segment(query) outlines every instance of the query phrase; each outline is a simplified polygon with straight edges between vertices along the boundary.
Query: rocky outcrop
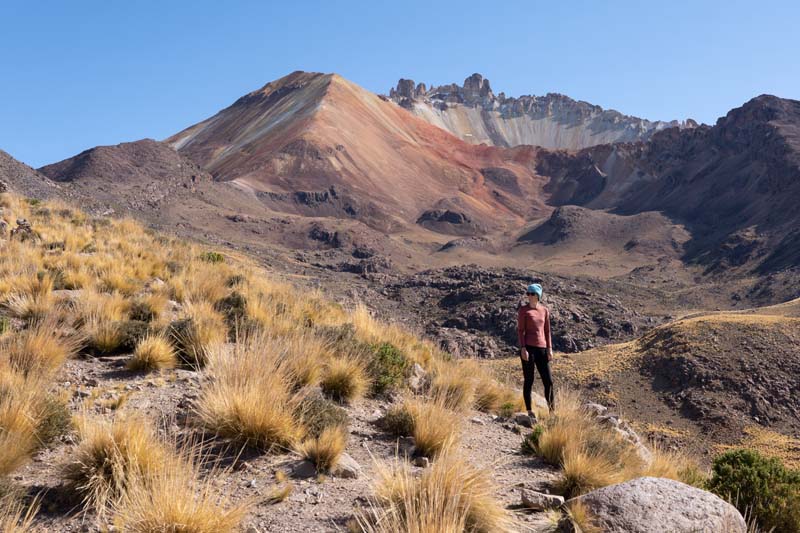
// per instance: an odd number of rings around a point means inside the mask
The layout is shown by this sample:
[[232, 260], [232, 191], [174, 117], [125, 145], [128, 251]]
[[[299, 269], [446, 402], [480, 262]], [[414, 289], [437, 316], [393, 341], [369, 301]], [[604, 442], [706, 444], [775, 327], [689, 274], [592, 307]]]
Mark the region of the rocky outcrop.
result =
[[495, 94], [488, 80], [476, 72], [464, 80], [463, 85], [453, 84], [427, 87], [408, 79], [401, 79], [395, 88], [390, 90], [389, 99], [432, 123], [449, 131], [462, 139], [476, 144], [485, 143], [500, 146], [534, 145], [553, 149], [578, 149], [601, 144], [647, 140], [657, 131], [671, 127], [690, 128], [697, 125], [694, 121], [651, 121], [627, 115], [554, 93], [541, 96], [508, 97], [503, 93]]
[[744, 519], [737, 509], [712, 493], [670, 479], [644, 477], [602, 488], [566, 502], [581, 501], [594, 518], [595, 524], [606, 533], [651, 533], [657, 531], [676, 533], [718, 532], [735, 533], [745, 533], [747, 529]]

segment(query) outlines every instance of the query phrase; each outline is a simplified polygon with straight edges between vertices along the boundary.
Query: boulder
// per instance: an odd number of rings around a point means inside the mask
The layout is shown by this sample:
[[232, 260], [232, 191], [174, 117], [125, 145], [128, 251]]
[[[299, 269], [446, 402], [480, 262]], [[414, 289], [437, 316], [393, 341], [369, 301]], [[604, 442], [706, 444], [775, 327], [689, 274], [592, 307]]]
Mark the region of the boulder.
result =
[[331, 475], [341, 478], [354, 479], [359, 477], [361, 473], [361, 467], [348, 453], [343, 453], [340, 457], [335, 466], [331, 470]]
[[304, 479], [314, 477], [317, 475], [317, 470], [315, 465], [311, 461], [305, 460], [298, 460], [292, 465], [291, 469], [291, 473], [292, 477], [300, 479]]
[[521, 502], [524, 507], [531, 510], [540, 511], [559, 508], [565, 501], [562, 496], [546, 494], [523, 488], [521, 490]]
[[5, 193], [10, 191], [10, 187], [6, 181], [0, 180], [0, 193]]
[[414, 363], [414, 364], [407, 379], [408, 388], [415, 394], [421, 393], [427, 386], [427, 373], [423, 367], [418, 363]]
[[581, 501], [594, 518], [595, 524], [603, 531], [609, 533], [648, 533], [659, 532], [682, 533], [710, 532], [746, 533], [747, 529], [745, 521], [737, 509], [714, 494], [676, 481], [664, 478], [643, 477], [599, 489], [567, 502]]
[[527, 413], [523, 412], [519, 412], [514, 415], [513, 419], [515, 423], [524, 427], [531, 428], [533, 425], [531, 418]]

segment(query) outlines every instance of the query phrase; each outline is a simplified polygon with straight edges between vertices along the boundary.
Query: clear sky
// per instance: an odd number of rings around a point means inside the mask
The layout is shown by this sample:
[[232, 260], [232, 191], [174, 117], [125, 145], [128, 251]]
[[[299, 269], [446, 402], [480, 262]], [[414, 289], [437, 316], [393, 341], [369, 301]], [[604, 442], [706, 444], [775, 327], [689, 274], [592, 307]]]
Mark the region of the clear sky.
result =
[[530, 0], [526, 1], [315, 1], [100, 0], [94, 1], [0, 0], [0, 148], [34, 167], [54, 162], [96, 145], [111, 144], [148, 137], [162, 139], [218, 111], [251, 90], [295, 70], [335, 72], [375, 92], [387, 93], [400, 76], [435, 84], [459, 82], [475, 71], [490, 79], [493, 89], [511, 96], [558, 92], [625, 113], [652, 119], [694, 118], [707, 124], [756, 95], [766, 93], [800, 99], [800, 1], [613, 1]]

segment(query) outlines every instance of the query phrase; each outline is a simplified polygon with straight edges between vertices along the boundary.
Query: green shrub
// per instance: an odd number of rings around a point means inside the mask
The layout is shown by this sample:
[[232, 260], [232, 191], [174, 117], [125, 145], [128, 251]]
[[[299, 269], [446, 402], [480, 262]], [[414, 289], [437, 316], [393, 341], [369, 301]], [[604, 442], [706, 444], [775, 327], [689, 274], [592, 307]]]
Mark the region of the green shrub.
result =
[[538, 455], [538, 450], [539, 440], [544, 431], [544, 427], [540, 424], [536, 424], [533, 428], [531, 432], [524, 437], [521, 447], [521, 452], [526, 455]]
[[72, 427], [72, 419], [70, 411], [65, 403], [53, 396], [48, 396], [44, 398], [38, 418], [36, 430], [36, 436], [38, 445], [42, 447], [46, 447], [58, 437], [67, 433]]
[[247, 314], [247, 302], [246, 297], [237, 291], [233, 291], [227, 296], [216, 302], [214, 306], [215, 310], [219, 312], [225, 317], [226, 323], [232, 332], [237, 325], [243, 325]]
[[505, 418], [511, 418], [516, 411], [516, 404], [513, 402], [504, 402], [498, 410], [498, 416]]
[[414, 420], [412, 414], [402, 405], [391, 408], [383, 417], [379, 419], [378, 424], [380, 428], [395, 436], [409, 436], [413, 434], [414, 426]]
[[708, 490], [732, 502], [741, 512], [754, 518], [760, 528], [788, 533], [800, 533], [800, 472], [787, 469], [778, 459], [765, 457], [753, 450], [745, 449], [737, 449], [725, 453], [715, 458], [712, 469], [712, 476], [707, 485]]
[[36, 206], [40, 204], [41, 202], [41, 200], [37, 198], [27, 198], [26, 200], [29, 205], [32, 206]]
[[338, 405], [333, 401], [317, 394], [305, 397], [300, 403], [297, 409], [298, 417], [302, 420], [305, 427], [307, 436], [313, 438], [318, 438], [325, 429], [338, 426], [346, 428], [349, 422], [349, 418], [346, 410]]
[[207, 262], [212, 263], [223, 263], [225, 259], [221, 253], [213, 251], [209, 251], [200, 255], [200, 259]]
[[4, 316], [0, 316], [0, 334], [4, 333], [10, 329], [10, 321], [8, 317]]
[[372, 390], [373, 394], [378, 395], [388, 392], [396, 388], [399, 382], [401, 383], [409, 363], [405, 355], [396, 347], [390, 343], [384, 342], [374, 348], [373, 356], [368, 365], [368, 373], [372, 381]]

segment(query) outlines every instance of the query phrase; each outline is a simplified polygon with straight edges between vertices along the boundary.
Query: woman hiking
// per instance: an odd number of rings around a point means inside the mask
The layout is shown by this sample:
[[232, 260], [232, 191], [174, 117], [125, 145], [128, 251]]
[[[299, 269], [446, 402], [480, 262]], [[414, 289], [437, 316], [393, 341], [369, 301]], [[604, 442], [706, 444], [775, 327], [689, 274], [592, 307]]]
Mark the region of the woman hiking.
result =
[[536, 283], [528, 285], [526, 292], [528, 303], [520, 307], [518, 311], [518, 333], [521, 358], [524, 378], [523, 395], [526, 409], [532, 423], [535, 423], [535, 417], [531, 405], [531, 396], [535, 370], [537, 368], [543, 383], [545, 396], [550, 410], [554, 410], [554, 400], [553, 383], [549, 364], [552, 359], [552, 347], [549, 310], [541, 302], [543, 290], [540, 284]]

